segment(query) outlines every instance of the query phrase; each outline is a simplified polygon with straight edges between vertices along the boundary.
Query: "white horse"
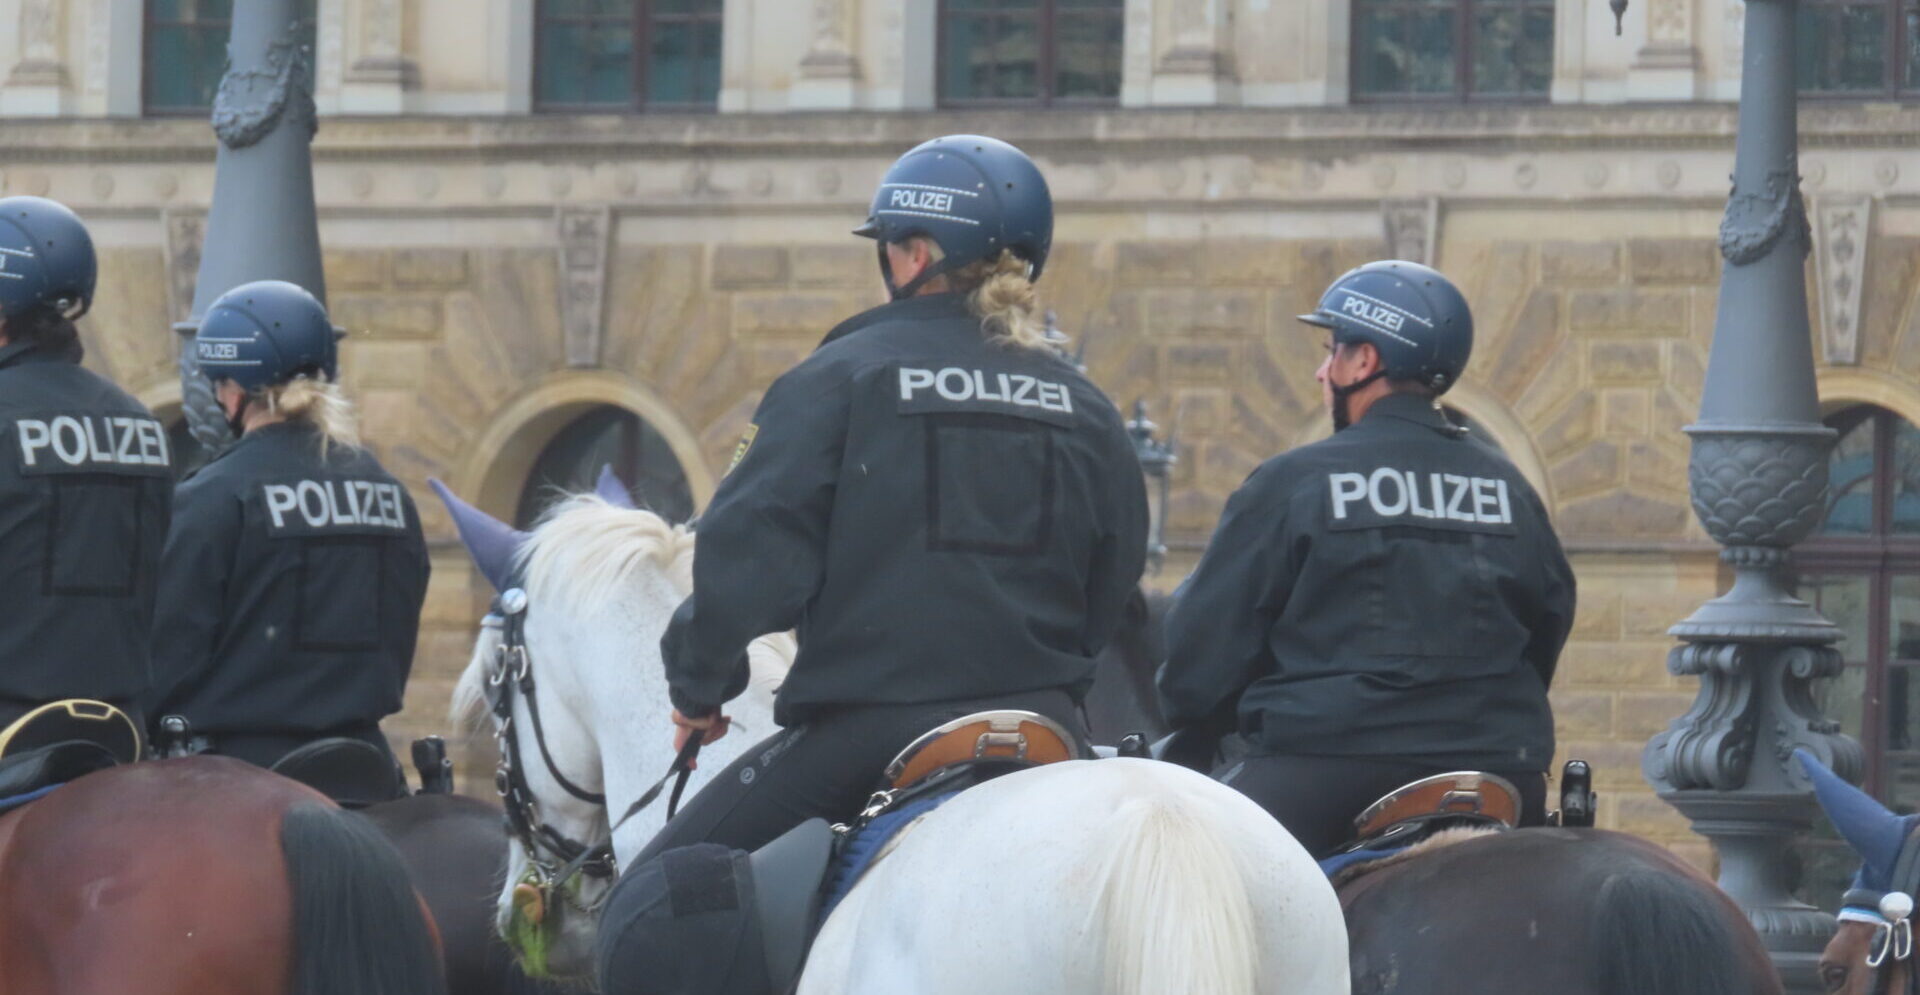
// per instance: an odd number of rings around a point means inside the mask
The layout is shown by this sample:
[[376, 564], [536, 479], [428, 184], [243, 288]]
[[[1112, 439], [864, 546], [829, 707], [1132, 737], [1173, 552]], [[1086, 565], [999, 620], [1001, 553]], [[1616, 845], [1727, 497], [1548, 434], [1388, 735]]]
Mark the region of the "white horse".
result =
[[[1277, 822], [1238, 792], [1182, 768], [1150, 761], [1109, 759], [1058, 764], [997, 778], [934, 810], [864, 877], [823, 926], [806, 965], [800, 995], [957, 995], [991, 990], [1008, 995], [1332, 995], [1349, 992], [1346, 933], [1337, 899], [1319, 868]], [[658, 637], [689, 586], [691, 536], [651, 515], [582, 495], [562, 504], [519, 550], [530, 604], [526, 629], [549, 745], [567, 777], [607, 795], [606, 808], [581, 803], [558, 786], [535, 757], [524, 764], [544, 821], [583, 842], [607, 839], [607, 811], [622, 812], [668, 766], [671, 736]], [[592, 916], [550, 909], [541, 925], [546, 968], [557, 976], [580, 976], [591, 970]], [[749, 700], [729, 706], [738, 719], [765, 713], [764, 697], [790, 657], [790, 644], [763, 651]], [[476, 703], [498, 633], [483, 632], [456, 699], [467, 717], [485, 714]], [[501, 912], [510, 942], [527, 940], [529, 929], [515, 919], [510, 890], [527, 864], [517, 847]], [[652, 834], [631, 824], [613, 835], [615, 857], [630, 861]], [[747, 744], [771, 730], [750, 720], [715, 747]], [[603, 884], [577, 895], [581, 908], [594, 907]], [[702, 752], [703, 770], [721, 767], [721, 754]]]

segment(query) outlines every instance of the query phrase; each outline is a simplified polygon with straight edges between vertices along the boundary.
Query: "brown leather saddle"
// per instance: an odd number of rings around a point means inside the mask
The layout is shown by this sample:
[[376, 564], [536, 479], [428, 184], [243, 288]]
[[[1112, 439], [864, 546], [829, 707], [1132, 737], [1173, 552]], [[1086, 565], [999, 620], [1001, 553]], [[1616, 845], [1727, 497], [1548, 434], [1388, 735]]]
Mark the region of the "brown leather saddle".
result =
[[1014, 770], [1095, 756], [1093, 749], [1060, 724], [1038, 713], [1014, 709], [982, 711], [950, 720], [916, 738], [884, 768], [883, 783], [852, 828], [856, 828], [912, 800], [961, 790]]
[[[1476, 827], [1506, 830], [1518, 827], [1523, 803], [1518, 789], [1503, 777], [1480, 771], [1454, 771], [1426, 777], [1400, 787], [1373, 803], [1354, 819], [1357, 841], [1339, 849], [1343, 853], [1401, 848], [1445, 828]], [[1591, 788], [1591, 769], [1585, 761], [1571, 760], [1564, 766], [1559, 809], [1550, 815], [1549, 822], [1562, 827], [1583, 828], [1593, 826], [1595, 796]]]

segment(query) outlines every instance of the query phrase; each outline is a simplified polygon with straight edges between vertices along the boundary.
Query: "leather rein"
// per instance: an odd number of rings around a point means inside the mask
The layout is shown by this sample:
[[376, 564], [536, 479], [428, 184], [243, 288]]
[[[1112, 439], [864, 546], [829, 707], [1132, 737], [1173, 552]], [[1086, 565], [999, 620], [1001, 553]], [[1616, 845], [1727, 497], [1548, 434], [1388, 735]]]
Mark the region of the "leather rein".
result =
[[500, 592], [484, 625], [498, 624], [502, 637], [489, 672], [485, 692], [494, 720], [499, 759], [494, 783], [501, 798], [509, 832], [521, 844], [544, 902], [576, 875], [608, 880], [619, 874], [612, 847], [612, 834], [635, 814], [657, 799], [669, 781], [673, 782], [668, 811], [669, 821], [676, 814], [703, 737], [691, 736], [662, 777], [628, 807], [618, 820], [610, 821], [606, 839], [592, 846], [565, 835], [543, 820], [537, 799], [525, 778], [521, 732], [514, 716], [515, 697], [524, 700], [536, 747], [549, 776], [573, 798], [604, 808], [606, 795], [581, 788], [559, 769], [546, 743], [530, 652], [524, 639], [528, 597], [520, 587]]

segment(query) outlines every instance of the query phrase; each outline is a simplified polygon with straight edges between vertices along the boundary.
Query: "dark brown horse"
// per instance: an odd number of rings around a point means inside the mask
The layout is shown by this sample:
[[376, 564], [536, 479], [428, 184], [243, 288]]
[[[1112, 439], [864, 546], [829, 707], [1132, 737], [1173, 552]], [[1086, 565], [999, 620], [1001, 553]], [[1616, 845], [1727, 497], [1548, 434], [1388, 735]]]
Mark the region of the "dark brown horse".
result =
[[102, 995], [132, 991], [147, 995], [433, 995], [444, 991], [432, 927], [393, 849], [371, 825], [304, 786], [232, 759], [197, 757], [118, 767], [87, 775], [0, 819], [0, 995]]
[[451, 995], [542, 995], [572, 990], [557, 984], [527, 979], [494, 926], [495, 913], [506, 870], [509, 844], [500, 807], [468, 797], [449, 794], [423, 794], [369, 807], [362, 813], [392, 841], [402, 858], [414, 883], [429, 907], [440, 930], [448, 990]]
[[1348, 923], [1354, 995], [1474, 995], [1527, 992], [1584, 995], [1778, 995], [1782, 987], [1761, 940], [1742, 911], [1708, 879], [1661, 847], [1629, 835], [1590, 829], [1528, 829], [1437, 841], [1336, 885]]
[[1154, 685], [1155, 670], [1164, 658], [1163, 622], [1171, 597], [1137, 588], [1126, 605], [1113, 639], [1096, 659], [1093, 683], [1084, 704], [1094, 742], [1111, 745], [1129, 733], [1144, 733], [1150, 741], [1157, 741], [1169, 732], [1160, 709]]

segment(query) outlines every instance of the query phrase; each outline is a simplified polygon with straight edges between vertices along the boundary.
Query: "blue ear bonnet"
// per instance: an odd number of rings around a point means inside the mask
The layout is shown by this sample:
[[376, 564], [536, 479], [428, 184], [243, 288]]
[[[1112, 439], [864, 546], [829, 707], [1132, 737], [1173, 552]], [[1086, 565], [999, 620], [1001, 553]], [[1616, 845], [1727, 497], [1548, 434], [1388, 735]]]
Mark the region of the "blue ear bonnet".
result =
[[1836, 829], [1863, 861], [1852, 889], [1882, 893], [1913, 888], [1915, 881], [1896, 882], [1894, 878], [1903, 848], [1920, 825], [1920, 815], [1901, 816], [1890, 811], [1878, 801], [1834, 773], [1805, 750], [1796, 750], [1795, 755], [1812, 783], [1819, 803]]

